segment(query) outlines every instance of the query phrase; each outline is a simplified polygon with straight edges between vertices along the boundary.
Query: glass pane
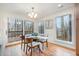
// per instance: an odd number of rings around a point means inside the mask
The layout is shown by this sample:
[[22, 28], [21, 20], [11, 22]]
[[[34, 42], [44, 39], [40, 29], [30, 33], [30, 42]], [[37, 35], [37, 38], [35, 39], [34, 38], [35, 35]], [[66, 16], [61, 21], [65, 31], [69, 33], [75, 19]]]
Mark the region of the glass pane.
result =
[[23, 34], [23, 20], [16, 19], [16, 23], [15, 21], [16, 25], [16, 34], [14, 35], [19, 35]]
[[39, 30], [39, 32], [40, 34], [44, 34], [44, 22], [39, 22], [38, 26]]
[[24, 26], [25, 34], [28, 34], [33, 33], [33, 22], [29, 21], [24, 21]]
[[64, 27], [65, 35], [65, 39], [66, 41], [70, 41], [71, 43], [72, 39], [71, 36], [72, 36], [71, 23], [71, 15], [67, 15], [65, 16], [64, 17]]
[[14, 37], [15, 36], [15, 32], [14, 31], [16, 30], [15, 23], [15, 19], [8, 19], [8, 37]]
[[62, 18], [61, 17], [57, 17], [56, 20], [56, 27], [57, 35], [57, 39], [62, 39], [63, 41], [63, 25]]
[[22, 20], [16, 20], [16, 31], [22, 31], [22, 26], [23, 28], [22, 21]]
[[8, 19], [8, 30], [11, 31], [15, 31], [16, 27], [15, 29], [15, 19]]

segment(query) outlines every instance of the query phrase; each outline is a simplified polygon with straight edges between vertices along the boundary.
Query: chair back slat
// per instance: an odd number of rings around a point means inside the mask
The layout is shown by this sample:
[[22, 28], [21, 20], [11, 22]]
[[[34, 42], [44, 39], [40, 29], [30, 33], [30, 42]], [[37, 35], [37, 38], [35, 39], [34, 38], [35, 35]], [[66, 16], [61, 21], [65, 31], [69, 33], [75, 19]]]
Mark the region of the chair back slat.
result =
[[33, 41], [33, 39], [31, 38], [27, 38], [25, 39], [27, 43], [32, 43]]
[[25, 38], [25, 36], [24, 35], [20, 35], [20, 37], [23, 41]]

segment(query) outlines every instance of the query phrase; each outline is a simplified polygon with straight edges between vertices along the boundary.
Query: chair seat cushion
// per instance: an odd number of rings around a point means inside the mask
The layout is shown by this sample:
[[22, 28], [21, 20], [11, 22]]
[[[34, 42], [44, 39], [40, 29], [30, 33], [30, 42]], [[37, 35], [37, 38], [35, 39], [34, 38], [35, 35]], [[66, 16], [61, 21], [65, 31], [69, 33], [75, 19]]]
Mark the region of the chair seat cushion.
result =
[[[32, 46], [36, 46], [42, 44], [39, 42], [32, 42]], [[29, 44], [27, 45], [31, 47], [31, 43], [27, 43]]]
[[39, 41], [44, 42], [49, 39], [47, 38], [49, 37], [38, 37], [39, 39]]
[[38, 41], [43, 42], [44, 42], [48, 39], [41, 39]]

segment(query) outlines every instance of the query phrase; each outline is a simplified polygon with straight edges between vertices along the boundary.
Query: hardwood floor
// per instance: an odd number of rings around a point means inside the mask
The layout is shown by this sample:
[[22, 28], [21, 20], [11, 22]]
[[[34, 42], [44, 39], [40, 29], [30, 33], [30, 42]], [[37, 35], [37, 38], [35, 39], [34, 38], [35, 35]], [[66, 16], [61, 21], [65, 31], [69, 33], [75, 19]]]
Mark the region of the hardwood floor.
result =
[[[75, 50], [70, 49], [57, 45], [50, 43], [48, 43], [48, 48], [44, 47], [46, 48], [43, 50], [42, 49], [43, 53], [39, 53], [39, 50], [38, 49], [34, 49], [33, 52], [33, 56], [75, 56], [76, 54], [75, 55]], [[30, 52], [28, 52], [28, 55], [26, 55], [24, 51], [22, 50], [21, 49], [21, 45], [19, 44], [12, 46], [7, 46], [5, 50], [5, 56], [28, 56], [30, 55]]]

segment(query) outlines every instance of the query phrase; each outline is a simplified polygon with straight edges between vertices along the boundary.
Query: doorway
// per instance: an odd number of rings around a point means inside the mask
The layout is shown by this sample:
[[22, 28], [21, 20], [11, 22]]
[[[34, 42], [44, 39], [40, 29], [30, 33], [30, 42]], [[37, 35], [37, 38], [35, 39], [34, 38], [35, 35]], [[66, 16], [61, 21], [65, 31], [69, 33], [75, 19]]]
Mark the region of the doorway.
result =
[[8, 43], [13, 42], [20, 41], [20, 38], [17, 36], [21, 35], [24, 35], [33, 33], [33, 22], [31, 21], [19, 19], [12, 18], [14, 19], [10, 18], [12, 19], [8, 19]]

